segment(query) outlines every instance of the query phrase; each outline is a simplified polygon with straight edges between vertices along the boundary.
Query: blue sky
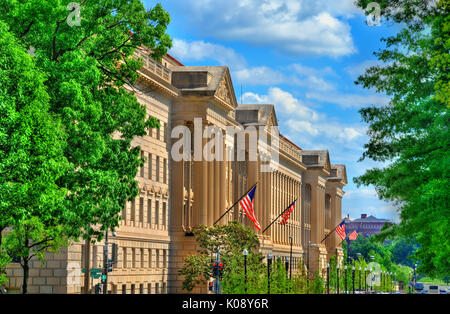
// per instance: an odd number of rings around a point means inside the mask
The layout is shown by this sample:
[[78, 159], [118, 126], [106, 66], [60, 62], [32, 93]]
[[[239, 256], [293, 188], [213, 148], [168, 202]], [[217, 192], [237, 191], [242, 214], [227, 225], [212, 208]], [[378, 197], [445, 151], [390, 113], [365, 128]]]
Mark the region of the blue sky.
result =
[[[349, 183], [345, 188], [346, 194], [343, 200], [343, 214], [355, 218], [364, 213], [398, 221], [398, 214], [393, 205], [380, 200], [372, 187], [357, 187], [353, 182], [353, 177], [363, 174], [365, 170], [379, 165], [369, 160], [358, 163], [363, 151], [363, 145], [367, 142], [366, 125], [362, 123], [358, 110], [363, 106], [371, 104], [382, 105], [389, 101], [387, 97], [355, 85], [354, 80], [368, 67], [378, 62], [373, 53], [384, 46], [380, 39], [398, 31], [394, 25], [383, 22], [378, 26], [368, 26], [363, 12], [353, 5], [354, 0], [328, 1], [324, 0], [162, 0], [162, 5], [170, 14], [172, 20], [168, 32], [173, 39], [174, 46], [169, 53], [186, 65], [226, 65], [230, 68], [237, 98], [240, 103], [242, 85], [244, 103], [270, 103], [275, 105], [279, 122], [280, 132], [304, 149], [328, 149], [332, 163], [346, 163]], [[148, 8], [157, 2], [148, 0], [144, 2]]]

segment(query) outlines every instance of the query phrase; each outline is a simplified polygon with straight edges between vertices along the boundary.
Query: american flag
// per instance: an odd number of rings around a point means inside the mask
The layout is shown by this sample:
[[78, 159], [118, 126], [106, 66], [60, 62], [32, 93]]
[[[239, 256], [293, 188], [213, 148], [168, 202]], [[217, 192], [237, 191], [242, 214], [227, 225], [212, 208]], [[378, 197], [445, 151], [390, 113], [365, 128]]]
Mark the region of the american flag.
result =
[[255, 227], [259, 230], [261, 230], [261, 226], [256, 218], [254, 210], [254, 199], [256, 187], [256, 184], [250, 191], [240, 202], [240, 204], [244, 210], [249, 219], [254, 223]]
[[356, 240], [357, 237], [359, 233], [354, 230], [349, 236], [349, 240]]
[[282, 216], [283, 218], [281, 222], [280, 223], [281, 225], [285, 225], [287, 222], [289, 218], [291, 213], [294, 211], [295, 207], [295, 205], [296, 201], [295, 200], [283, 214]]
[[335, 228], [337, 234], [338, 234], [342, 241], [343, 240], [346, 238], [345, 228], [345, 224], [344, 219], [336, 228], [336, 230]]

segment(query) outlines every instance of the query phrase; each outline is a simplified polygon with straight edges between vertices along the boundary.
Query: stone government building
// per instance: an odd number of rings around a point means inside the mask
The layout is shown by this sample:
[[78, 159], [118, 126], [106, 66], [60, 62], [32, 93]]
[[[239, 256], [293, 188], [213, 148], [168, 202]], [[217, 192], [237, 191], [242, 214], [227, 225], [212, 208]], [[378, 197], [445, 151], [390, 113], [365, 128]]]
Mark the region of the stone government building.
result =
[[[264, 235], [253, 227], [252, 223], [238, 205], [219, 222], [224, 223], [237, 219], [257, 232], [263, 254], [271, 253], [276, 257], [287, 258], [290, 253], [290, 234], [293, 239], [293, 252], [294, 266], [303, 258], [311, 271], [319, 270], [322, 275], [329, 257], [336, 254], [342, 259], [342, 250], [339, 246], [340, 240], [335, 233], [322, 243], [323, 237], [341, 221], [341, 201], [344, 193], [342, 189], [347, 184], [346, 169], [344, 165], [331, 164], [328, 151], [303, 150], [281, 134], [279, 142], [279, 165], [275, 172], [260, 172], [262, 161], [228, 161], [184, 161], [176, 162], [170, 159], [171, 146], [178, 139], [171, 139], [171, 129], [182, 124], [192, 129], [194, 118], [202, 118], [204, 126], [214, 125], [225, 131], [226, 126], [262, 126], [270, 139], [270, 126], [278, 126], [274, 105], [249, 105], [237, 103], [228, 67], [222, 66], [184, 66], [169, 55], [165, 56], [160, 63], [147, 57], [149, 51], [137, 50], [136, 55], [144, 59], [144, 66], [140, 72], [141, 76], [132, 89], [141, 103], [146, 106], [148, 115], [156, 117], [161, 123], [161, 128], [151, 130], [146, 136], [134, 139], [134, 145], [140, 145], [147, 162], [137, 173], [140, 195], [124, 207], [120, 224], [115, 236], [110, 236], [108, 241], [119, 245], [118, 262], [108, 276], [108, 289], [112, 294], [182, 293], [181, 285], [182, 279], [177, 273], [185, 257], [195, 251], [196, 245], [192, 233], [195, 227], [203, 224], [211, 225], [243, 194], [258, 181], [255, 199], [255, 213], [263, 229], [296, 198], [296, 208], [285, 226], [275, 223]], [[47, 254], [47, 264], [41, 266], [40, 261], [31, 261], [28, 293], [82, 293], [84, 284], [84, 276], [79, 269], [85, 267], [85, 242], [77, 242], [55, 254]], [[7, 274], [10, 279], [7, 289], [21, 291], [22, 271], [19, 264], [8, 265]], [[103, 264], [103, 242], [90, 246], [90, 268], [101, 268]], [[224, 142], [224, 152], [228, 157], [236, 153], [234, 139], [227, 137]], [[197, 288], [194, 292], [206, 292], [206, 286]], [[101, 279], [91, 279], [91, 288]], [[268, 152], [260, 151], [258, 156]], [[249, 154], [248, 146], [245, 153]]]

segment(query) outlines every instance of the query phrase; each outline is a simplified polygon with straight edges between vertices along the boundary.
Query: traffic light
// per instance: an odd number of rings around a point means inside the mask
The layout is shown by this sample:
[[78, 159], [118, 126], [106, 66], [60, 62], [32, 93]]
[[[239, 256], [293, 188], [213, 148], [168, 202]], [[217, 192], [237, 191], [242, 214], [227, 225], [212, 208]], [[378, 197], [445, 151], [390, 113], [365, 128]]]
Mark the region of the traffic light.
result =
[[212, 281], [210, 282], [209, 283], [208, 290], [210, 291], [214, 291], [214, 282]]
[[106, 281], [107, 276], [104, 274], [102, 274], [101, 278], [101, 282], [103, 285]]
[[218, 268], [219, 276], [222, 277], [223, 273], [223, 267], [224, 267], [223, 263], [220, 262], [218, 266]]
[[96, 284], [95, 287], [95, 294], [101, 294], [101, 285], [100, 284]]
[[107, 270], [108, 272], [112, 272], [113, 268], [112, 270], [113, 263], [113, 260], [112, 259], [108, 259], [108, 266]]
[[217, 263], [213, 263], [212, 275], [213, 277], [217, 277], [218, 273], [218, 267]]

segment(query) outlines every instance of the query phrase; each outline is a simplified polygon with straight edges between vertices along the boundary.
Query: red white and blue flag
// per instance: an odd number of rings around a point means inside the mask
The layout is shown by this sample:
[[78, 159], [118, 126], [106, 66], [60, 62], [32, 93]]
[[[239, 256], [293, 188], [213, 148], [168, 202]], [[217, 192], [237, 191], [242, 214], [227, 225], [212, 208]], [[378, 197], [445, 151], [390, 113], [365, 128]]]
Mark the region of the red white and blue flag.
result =
[[335, 228], [337, 234], [338, 234], [342, 241], [343, 240], [346, 238], [345, 228], [345, 224], [344, 219], [336, 228], [336, 230]]
[[255, 196], [256, 184], [250, 191], [240, 202], [240, 204], [244, 210], [249, 219], [254, 223], [255, 227], [259, 230], [261, 230], [261, 226], [256, 218], [254, 210], [254, 198]]
[[283, 217], [281, 223], [280, 221], [280, 225], [284, 225], [287, 224], [288, 218], [289, 220], [290, 215], [294, 210], [295, 209], [295, 205], [296, 201], [295, 200], [283, 214], [282, 217]]
[[359, 233], [354, 230], [349, 236], [349, 240], [356, 240], [357, 237]]
[[356, 239], [358, 236], [360, 231], [361, 223], [360, 224], [357, 230], [354, 230], [349, 236], [349, 240], [356, 240]]

